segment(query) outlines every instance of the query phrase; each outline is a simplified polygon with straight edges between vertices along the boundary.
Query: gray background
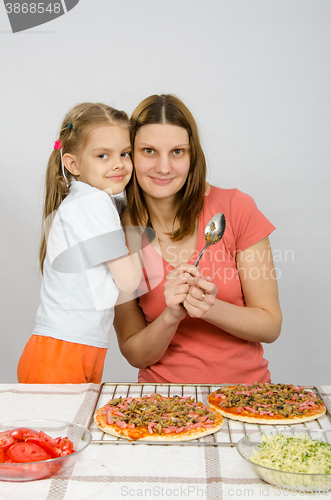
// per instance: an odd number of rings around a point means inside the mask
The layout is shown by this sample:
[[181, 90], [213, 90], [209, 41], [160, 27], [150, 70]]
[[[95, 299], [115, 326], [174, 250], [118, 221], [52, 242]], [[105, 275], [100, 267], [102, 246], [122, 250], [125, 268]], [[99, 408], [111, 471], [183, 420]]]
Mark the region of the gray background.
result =
[[[1, 194], [1, 316], [0, 382], [15, 382], [17, 361], [34, 325], [35, 313], [39, 303], [40, 276], [37, 257], [40, 234], [44, 173], [63, 116], [72, 105], [82, 101], [101, 101], [130, 112], [143, 98], [153, 93], [174, 93], [184, 100], [197, 119], [208, 162], [208, 178], [212, 184], [227, 188], [237, 187], [253, 196], [260, 209], [277, 227], [271, 238], [279, 280], [280, 297], [284, 318], [282, 334], [276, 343], [264, 346], [274, 381], [313, 384], [330, 383], [330, 269], [328, 263], [330, 244], [330, 174], [331, 2], [326, 0], [96, 0], [80, 0], [79, 4], [67, 14], [49, 23], [22, 33], [12, 34], [3, 4], [0, 5], [1, 83], [1, 137], [0, 160], [2, 177]], [[137, 381], [137, 372], [121, 357], [114, 334], [107, 358], [104, 374], [104, 381]]]

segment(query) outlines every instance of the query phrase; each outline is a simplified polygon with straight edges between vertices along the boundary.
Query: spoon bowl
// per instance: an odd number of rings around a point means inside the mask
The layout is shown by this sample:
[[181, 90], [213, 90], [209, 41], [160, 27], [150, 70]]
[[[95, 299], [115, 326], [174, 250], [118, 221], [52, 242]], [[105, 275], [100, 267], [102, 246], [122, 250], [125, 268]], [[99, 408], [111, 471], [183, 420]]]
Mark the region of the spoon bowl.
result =
[[206, 226], [204, 231], [206, 244], [205, 245], [194, 264], [195, 267], [197, 267], [203, 254], [208, 247], [217, 243], [221, 240], [224, 234], [226, 223], [225, 217], [223, 213], [218, 213], [212, 217]]

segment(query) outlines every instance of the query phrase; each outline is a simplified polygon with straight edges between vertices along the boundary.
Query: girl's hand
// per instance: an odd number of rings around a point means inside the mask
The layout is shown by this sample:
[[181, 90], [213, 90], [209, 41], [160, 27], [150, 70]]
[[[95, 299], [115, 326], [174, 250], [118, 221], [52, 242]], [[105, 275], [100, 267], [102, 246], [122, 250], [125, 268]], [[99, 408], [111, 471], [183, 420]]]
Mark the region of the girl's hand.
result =
[[174, 317], [180, 321], [185, 318], [187, 312], [183, 304], [186, 300], [191, 287], [197, 284], [200, 277], [200, 272], [195, 266], [187, 264], [181, 264], [168, 273], [164, 286], [164, 292], [166, 304]]
[[184, 302], [183, 305], [190, 316], [196, 318], [201, 318], [207, 312], [212, 308], [215, 303], [218, 290], [216, 286], [212, 281], [212, 279], [208, 276], [202, 277], [197, 280], [197, 283], [191, 286]]

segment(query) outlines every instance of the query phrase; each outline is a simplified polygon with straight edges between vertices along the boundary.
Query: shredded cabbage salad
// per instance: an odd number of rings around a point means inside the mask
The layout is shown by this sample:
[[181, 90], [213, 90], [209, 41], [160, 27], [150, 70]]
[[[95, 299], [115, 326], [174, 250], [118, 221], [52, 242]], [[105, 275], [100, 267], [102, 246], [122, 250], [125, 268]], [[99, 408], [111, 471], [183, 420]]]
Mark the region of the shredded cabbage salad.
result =
[[281, 434], [268, 435], [262, 434], [262, 444], [255, 450], [253, 456], [249, 458], [253, 463], [273, 469], [289, 472], [298, 473], [327, 474], [331, 474], [331, 445], [325, 441], [311, 439], [307, 434], [296, 434], [292, 436]]

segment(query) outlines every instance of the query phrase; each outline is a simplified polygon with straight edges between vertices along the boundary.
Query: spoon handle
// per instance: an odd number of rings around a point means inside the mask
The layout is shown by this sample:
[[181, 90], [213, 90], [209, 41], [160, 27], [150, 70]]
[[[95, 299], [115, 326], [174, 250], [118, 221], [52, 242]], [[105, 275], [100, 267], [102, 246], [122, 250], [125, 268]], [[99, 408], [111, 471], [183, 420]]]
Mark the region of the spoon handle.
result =
[[210, 245], [210, 243], [206, 243], [204, 247], [200, 253], [197, 259], [194, 264], [195, 267], [197, 267], [199, 263], [201, 258], [205, 251]]

